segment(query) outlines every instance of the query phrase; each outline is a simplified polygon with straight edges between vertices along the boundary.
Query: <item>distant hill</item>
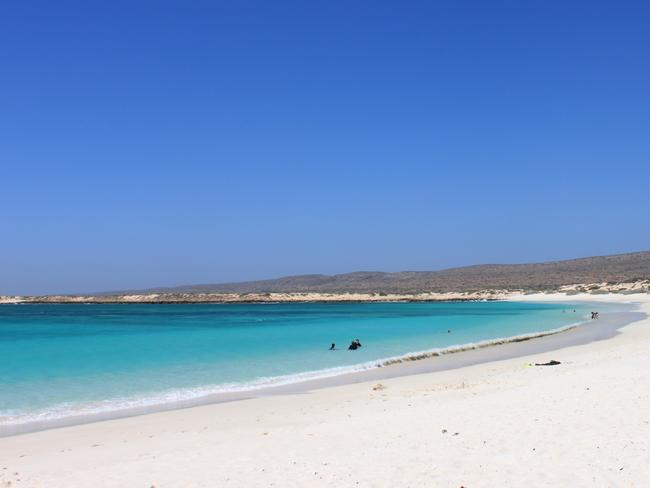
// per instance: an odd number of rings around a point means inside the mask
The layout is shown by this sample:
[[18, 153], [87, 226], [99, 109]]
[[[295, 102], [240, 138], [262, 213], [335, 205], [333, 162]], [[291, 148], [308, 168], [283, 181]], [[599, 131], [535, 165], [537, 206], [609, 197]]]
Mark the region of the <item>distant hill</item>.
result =
[[133, 291], [133, 293], [305, 293], [398, 293], [403, 294], [425, 292], [464, 292], [489, 289], [509, 289], [544, 290], [556, 288], [563, 285], [605, 282], [618, 283], [650, 278], [650, 251], [529, 264], [485, 264], [435, 271], [395, 272], [356, 272], [334, 275], [299, 275], [267, 280], [232, 283], [195, 285]]

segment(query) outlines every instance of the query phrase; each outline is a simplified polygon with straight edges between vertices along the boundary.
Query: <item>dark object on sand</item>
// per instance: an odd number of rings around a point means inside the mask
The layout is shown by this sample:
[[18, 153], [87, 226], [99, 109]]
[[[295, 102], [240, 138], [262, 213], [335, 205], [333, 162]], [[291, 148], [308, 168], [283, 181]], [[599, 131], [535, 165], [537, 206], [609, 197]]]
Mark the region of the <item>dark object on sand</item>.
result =
[[552, 366], [561, 364], [561, 362], [554, 360], [552, 360], [546, 363], [535, 363], [535, 366]]
[[335, 343], [332, 343], [330, 349], [328, 350], [335, 350], [335, 345], [336, 347]]

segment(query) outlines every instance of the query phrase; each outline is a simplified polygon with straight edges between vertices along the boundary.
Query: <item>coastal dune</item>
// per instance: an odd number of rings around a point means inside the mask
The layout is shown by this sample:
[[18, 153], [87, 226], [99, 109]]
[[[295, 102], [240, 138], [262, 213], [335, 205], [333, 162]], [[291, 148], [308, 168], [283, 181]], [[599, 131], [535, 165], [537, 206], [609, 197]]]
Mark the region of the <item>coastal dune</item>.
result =
[[[403, 376], [314, 390], [307, 393], [287, 393], [31, 433], [0, 439], [0, 486], [55, 487], [140, 486], [144, 487], [359, 486], [385, 487], [404, 486], [646, 486], [650, 476], [650, 389], [650, 321], [646, 318], [626, 326], [613, 338], [538, 354], [431, 373]], [[544, 295], [509, 297], [527, 300], [587, 300], [636, 302], [646, 315], [650, 310], [650, 295]], [[553, 359], [562, 362], [559, 366], [537, 367], [532, 364]]]

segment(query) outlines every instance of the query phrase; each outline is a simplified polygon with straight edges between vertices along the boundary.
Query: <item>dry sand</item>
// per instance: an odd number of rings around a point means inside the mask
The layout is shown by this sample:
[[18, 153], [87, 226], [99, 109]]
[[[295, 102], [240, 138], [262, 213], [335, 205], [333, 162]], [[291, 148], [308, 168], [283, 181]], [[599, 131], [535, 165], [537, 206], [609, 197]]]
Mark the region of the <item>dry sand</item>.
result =
[[[284, 394], [50, 430], [0, 439], [0, 485], [51, 487], [295, 487], [403, 487], [604, 486], [649, 486], [650, 475], [650, 320], [643, 319], [625, 327], [613, 338], [527, 357], [498, 361], [451, 370], [320, 389], [304, 394]], [[625, 301], [637, 301], [645, 313], [650, 312], [650, 295], [566, 296], [560, 295], [526, 296], [519, 299]], [[557, 367], [535, 367], [528, 364], [553, 359], [563, 362]]]

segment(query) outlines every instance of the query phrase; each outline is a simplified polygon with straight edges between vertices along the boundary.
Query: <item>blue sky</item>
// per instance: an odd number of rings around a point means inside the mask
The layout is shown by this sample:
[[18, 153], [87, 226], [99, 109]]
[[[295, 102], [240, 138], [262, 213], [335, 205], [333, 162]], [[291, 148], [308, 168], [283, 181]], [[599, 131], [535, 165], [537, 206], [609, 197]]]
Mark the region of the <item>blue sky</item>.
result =
[[646, 2], [164, 2], [43, 2], [4, 2], [0, 8], [0, 294], [76, 292], [254, 279], [305, 273], [335, 273], [359, 270], [425, 270], [488, 262], [528, 262], [650, 249], [648, 214], [650, 207], [650, 8]]

